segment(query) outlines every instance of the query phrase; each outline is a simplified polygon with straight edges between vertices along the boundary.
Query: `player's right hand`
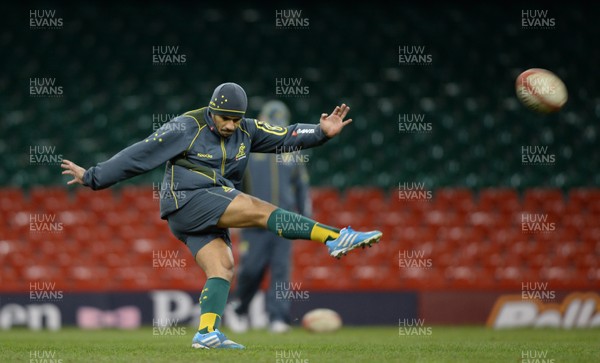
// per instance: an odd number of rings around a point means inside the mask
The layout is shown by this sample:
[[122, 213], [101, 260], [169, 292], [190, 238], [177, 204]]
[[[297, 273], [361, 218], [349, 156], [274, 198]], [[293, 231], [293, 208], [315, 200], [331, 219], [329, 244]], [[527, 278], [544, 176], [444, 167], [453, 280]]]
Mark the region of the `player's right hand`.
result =
[[343, 128], [348, 124], [352, 122], [352, 119], [344, 120], [350, 109], [350, 107], [345, 104], [340, 105], [342, 106], [336, 106], [332, 113], [329, 116], [325, 113], [322, 114], [320, 120], [320, 126], [324, 134], [329, 138], [333, 137], [340, 133]]
[[62, 173], [64, 175], [72, 175], [73, 179], [67, 182], [68, 186], [75, 183], [84, 184], [83, 180], [83, 176], [86, 170], [85, 169], [70, 161], [63, 158], [61, 165], [62, 168], [65, 169]]

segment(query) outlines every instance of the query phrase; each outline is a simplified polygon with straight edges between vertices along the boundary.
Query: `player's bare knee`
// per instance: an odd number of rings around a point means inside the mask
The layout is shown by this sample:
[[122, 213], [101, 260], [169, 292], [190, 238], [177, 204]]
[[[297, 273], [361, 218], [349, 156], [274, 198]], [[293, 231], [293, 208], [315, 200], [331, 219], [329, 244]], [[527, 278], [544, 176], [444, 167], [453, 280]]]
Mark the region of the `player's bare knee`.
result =
[[234, 264], [233, 259], [227, 259], [221, 264], [220, 269], [221, 277], [222, 277], [230, 282], [233, 280], [234, 274]]
[[230, 282], [233, 280], [234, 274], [234, 268], [233, 264], [217, 264], [219, 265], [214, 265], [207, 268], [205, 270], [206, 277], [209, 278], [218, 277], [226, 280]]
[[195, 259], [197, 264], [202, 268], [205, 273], [207, 278], [219, 277], [227, 280], [231, 282], [234, 275], [234, 262], [232, 253], [230, 248], [226, 246], [225, 242], [221, 239], [218, 239], [211, 242], [198, 251]]
[[257, 198], [249, 196], [252, 204], [251, 217], [249, 218], [254, 222], [256, 226], [261, 226], [262, 224], [266, 224], [267, 220], [271, 214], [277, 207], [269, 203]]

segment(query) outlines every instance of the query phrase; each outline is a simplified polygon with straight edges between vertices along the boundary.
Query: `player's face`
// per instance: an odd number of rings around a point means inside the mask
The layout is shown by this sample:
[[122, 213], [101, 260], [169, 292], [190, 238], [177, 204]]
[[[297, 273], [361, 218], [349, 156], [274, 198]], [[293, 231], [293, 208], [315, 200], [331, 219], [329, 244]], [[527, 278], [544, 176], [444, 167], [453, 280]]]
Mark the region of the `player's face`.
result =
[[232, 135], [235, 131], [235, 130], [239, 125], [241, 121], [241, 117], [224, 116], [218, 115], [212, 115], [213, 120], [215, 124], [217, 130], [220, 135], [224, 137], [228, 137]]

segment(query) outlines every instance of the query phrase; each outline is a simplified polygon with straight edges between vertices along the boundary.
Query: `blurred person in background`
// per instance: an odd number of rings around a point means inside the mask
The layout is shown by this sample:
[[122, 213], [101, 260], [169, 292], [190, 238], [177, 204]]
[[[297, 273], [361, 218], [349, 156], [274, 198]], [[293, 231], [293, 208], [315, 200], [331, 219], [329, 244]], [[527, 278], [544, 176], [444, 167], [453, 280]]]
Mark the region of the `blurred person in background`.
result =
[[[268, 315], [269, 331], [276, 333], [284, 333], [290, 329], [290, 300], [277, 298], [277, 284], [289, 283], [291, 267], [291, 241], [260, 228], [241, 229], [240, 258], [236, 288], [233, 294], [234, 299], [227, 307], [224, 316], [225, 326], [238, 333], [247, 332], [250, 326], [261, 327], [262, 323], [258, 322], [260, 316], [249, 314], [250, 303], [258, 292], [268, 269], [270, 273], [270, 282], [266, 298], [266, 311]], [[309, 196], [309, 177], [304, 163], [307, 159], [297, 152], [291, 154], [251, 154], [244, 184], [244, 192], [289, 210], [311, 218], [311, 202]], [[288, 127], [290, 120], [290, 112], [286, 104], [278, 100], [271, 100], [264, 104], [258, 119], [275, 126]]]

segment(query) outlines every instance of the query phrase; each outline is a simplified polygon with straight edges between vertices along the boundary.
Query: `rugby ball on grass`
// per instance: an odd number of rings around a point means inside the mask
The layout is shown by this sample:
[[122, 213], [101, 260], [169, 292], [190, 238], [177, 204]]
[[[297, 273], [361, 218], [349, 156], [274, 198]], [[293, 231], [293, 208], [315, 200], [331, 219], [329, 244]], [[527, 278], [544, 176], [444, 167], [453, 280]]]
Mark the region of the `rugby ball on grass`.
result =
[[311, 332], [319, 333], [328, 332], [332, 332], [338, 330], [342, 325], [342, 320], [339, 314], [333, 310], [324, 308], [320, 308], [309, 311], [303, 317], [302, 322], [302, 326], [307, 330]]

